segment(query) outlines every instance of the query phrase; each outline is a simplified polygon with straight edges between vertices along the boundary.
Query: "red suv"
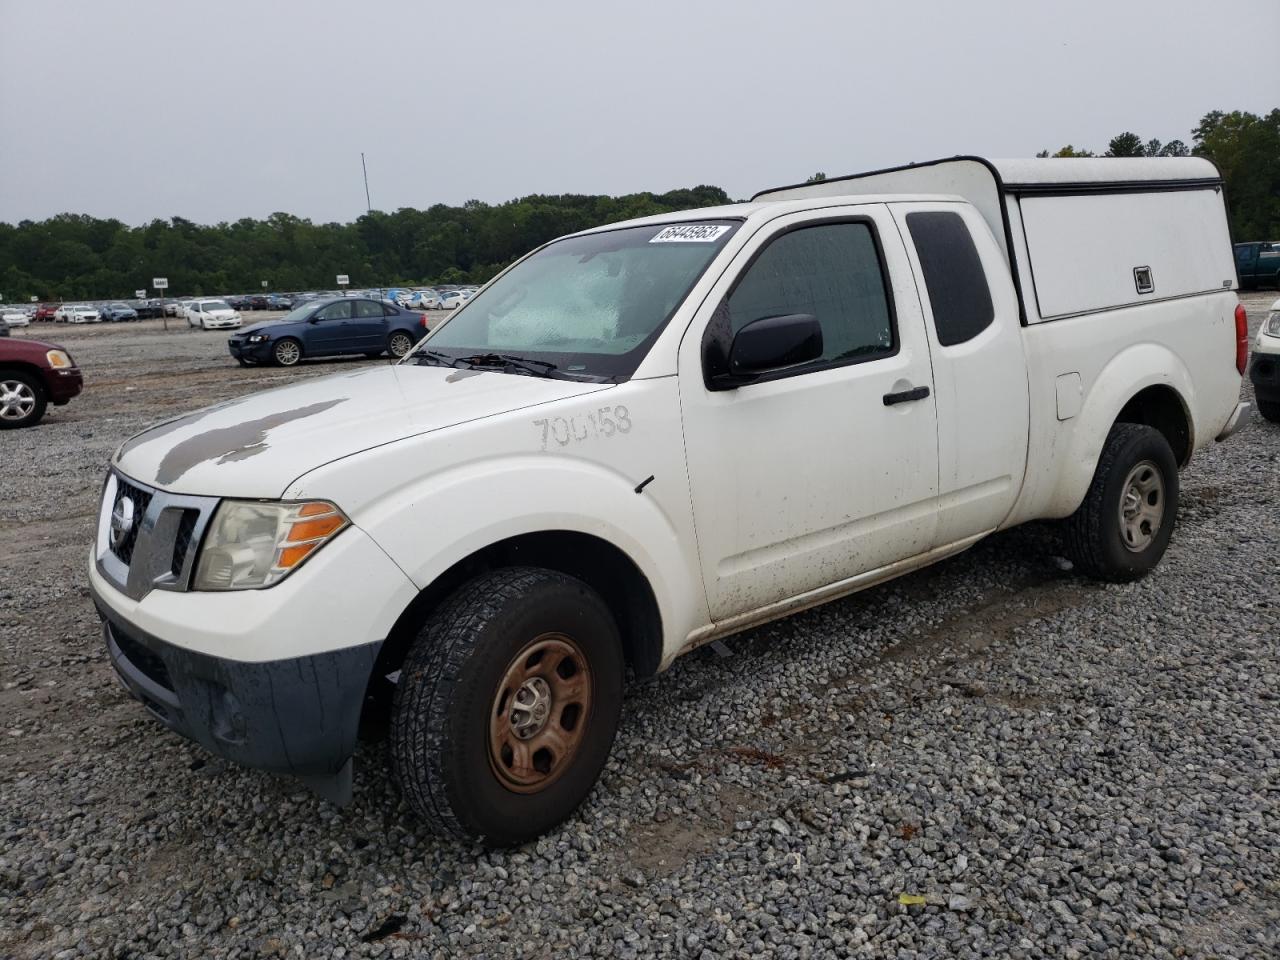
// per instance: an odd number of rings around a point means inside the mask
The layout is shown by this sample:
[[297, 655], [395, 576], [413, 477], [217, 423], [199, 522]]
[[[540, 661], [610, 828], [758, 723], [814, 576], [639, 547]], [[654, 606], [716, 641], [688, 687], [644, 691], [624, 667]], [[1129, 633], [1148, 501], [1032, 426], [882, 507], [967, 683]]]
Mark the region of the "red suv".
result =
[[81, 392], [83, 384], [82, 374], [68, 353], [59, 346], [36, 340], [0, 337], [0, 429], [9, 429], [35, 425], [43, 417], [47, 404], [64, 405]]
[[52, 322], [55, 318], [57, 306], [53, 304], [40, 304], [37, 308], [33, 316], [33, 321], [40, 322]]

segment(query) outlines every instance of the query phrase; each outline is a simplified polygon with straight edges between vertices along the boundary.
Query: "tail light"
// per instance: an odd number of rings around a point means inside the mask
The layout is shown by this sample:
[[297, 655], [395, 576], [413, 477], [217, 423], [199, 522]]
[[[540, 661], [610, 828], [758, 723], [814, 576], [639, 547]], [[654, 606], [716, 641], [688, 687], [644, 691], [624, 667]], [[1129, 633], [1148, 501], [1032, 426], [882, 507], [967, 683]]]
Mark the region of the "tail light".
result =
[[425, 329], [428, 325], [427, 318], [424, 314], [420, 320], [420, 325]]
[[1243, 304], [1238, 304], [1235, 310], [1236, 354], [1236, 368], [1242, 377], [1246, 371], [1248, 352], [1248, 327], [1247, 314]]

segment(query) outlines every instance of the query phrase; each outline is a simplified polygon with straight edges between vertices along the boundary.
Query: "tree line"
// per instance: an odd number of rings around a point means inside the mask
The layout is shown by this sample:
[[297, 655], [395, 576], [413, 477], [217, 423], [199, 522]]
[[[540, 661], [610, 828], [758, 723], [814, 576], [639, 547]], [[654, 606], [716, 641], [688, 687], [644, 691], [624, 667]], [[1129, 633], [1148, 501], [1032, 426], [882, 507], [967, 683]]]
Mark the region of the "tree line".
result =
[[473, 200], [461, 206], [436, 205], [424, 210], [403, 208], [393, 213], [373, 211], [350, 223], [318, 223], [281, 212], [260, 220], [250, 218], [207, 226], [179, 217], [132, 227], [117, 220], [66, 213], [38, 222], [0, 223], [0, 299], [7, 301], [130, 298], [136, 289], [149, 288], [153, 277], [166, 276], [172, 296], [259, 291], [263, 280], [273, 292], [333, 288], [337, 274], [347, 274], [354, 287], [486, 281], [513, 260], [549, 239], [609, 222], [731, 202], [722, 188], [706, 185], [659, 194], [639, 193], [618, 197], [582, 195], [533, 195], [494, 206]]
[[[1131, 131], [1122, 132], [1110, 140], [1102, 157], [1180, 157], [1193, 155], [1209, 159], [1217, 166], [1223, 177], [1233, 237], [1238, 240], [1280, 240], [1280, 109], [1274, 109], [1262, 116], [1240, 111], [1207, 113], [1191, 132], [1193, 146], [1189, 147], [1178, 139], [1163, 143], [1157, 139], [1146, 140]], [[1037, 157], [1095, 157], [1095, 152], [1068, 144], [1055, 152], [1041, 150]]]
[[[126, 298], [158, 276], [168, 277], [173, 295], [250, 292], [266, 285], [280, 291], [332, 288], [337, 274], [348, 274], [355, 287], [486, 281], [518, 256], [555, 237], [617, 220], [732, 202], [722, 188], [704, 185], [660, 194], [637, 193], [619, 197], [583, 195], [534, 195], [494, 205], [472, 200], [463, 205], [371, 212], [350, 223], [318, 223], [286, 213], [203, 226], [179, 217], [132, 227], [116, 220], [66, 213], [38, 222], [0, 223], [0, 299], [8, 301]], [[1215, 163], [1224, 177], [1232, 230], [1236, 240], [1280, 240], [1280, 108], [1265, 114], [1210, 112], [1191, 133], [1192, 142], [1147, 140], [1128, 130], [1111, 139], [1102, 157], [1202, 155]], [[1068, 145], [1055, 152], [1040, 151], [1040, 157], [1095, 156], [1091, 151]], [[819, 182], [827, 176], [818, 171], [808, 181]]]

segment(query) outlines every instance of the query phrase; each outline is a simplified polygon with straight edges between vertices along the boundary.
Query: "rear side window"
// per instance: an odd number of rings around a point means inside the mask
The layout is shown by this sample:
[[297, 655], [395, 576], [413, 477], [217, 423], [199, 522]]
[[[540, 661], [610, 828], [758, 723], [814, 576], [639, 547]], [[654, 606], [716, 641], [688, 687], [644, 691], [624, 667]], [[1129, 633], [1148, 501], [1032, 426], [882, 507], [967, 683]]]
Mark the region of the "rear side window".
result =
[[981, 333], [994, 320], [994, 310], [987, 280], [977, 251], [968, 228], [960, 215], [952, 212], [916, 212], [907, 214], [906, 221], [919, 258], [932, 309], [937, 337], [940, 345], [949, 346], [964, 343]]
[[364, 318], [381, 317], [385, 315], [380, 305], [368, 300], [356, 300], [354, 308], [354, 314], [356, 318]]

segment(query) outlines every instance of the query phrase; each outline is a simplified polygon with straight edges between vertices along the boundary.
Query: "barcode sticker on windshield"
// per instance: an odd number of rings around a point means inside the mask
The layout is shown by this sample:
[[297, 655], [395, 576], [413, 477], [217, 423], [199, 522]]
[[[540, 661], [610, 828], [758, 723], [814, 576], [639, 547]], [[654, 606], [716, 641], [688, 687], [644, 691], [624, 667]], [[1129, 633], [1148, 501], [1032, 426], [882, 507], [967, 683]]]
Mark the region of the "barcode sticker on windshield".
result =
[[726, 225], [700, 224], [685, 224], [667, 227], [662, 230], [648, 242], [653, 243], [678, 242], [695, 242], [706, 243], [715, 241], [731, 228]]

